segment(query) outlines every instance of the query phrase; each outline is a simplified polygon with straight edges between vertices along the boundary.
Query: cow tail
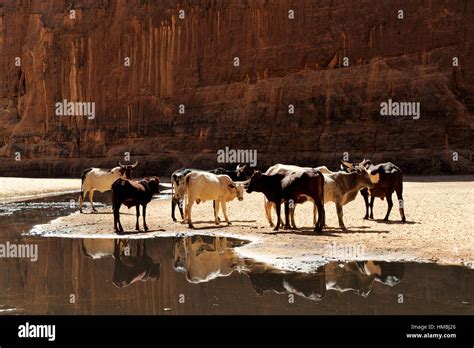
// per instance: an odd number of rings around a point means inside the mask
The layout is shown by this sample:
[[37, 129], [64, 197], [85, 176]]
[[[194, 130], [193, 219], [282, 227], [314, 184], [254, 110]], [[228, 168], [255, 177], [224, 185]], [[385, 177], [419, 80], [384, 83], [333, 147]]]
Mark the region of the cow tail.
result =
[[402, 221], [405, 222], [406, 220], [406, 218], [404, 213], [404, 209], [403, 190], [403, 175], [401, 171], [400, 170], [399, 183], [398, 181], [397, 186], [395, 189], [397, 196], [397, 202], [399, 206], [399, 210]]
[[175, 195], [175, 187], [174, 189], [175, 183], [175, 175], [174, 172], [170, 178], [171, 186], [171, 194], [172, 200], [174, 203]]
[[87, 175], [91, 170], [92, 172], [92, 168], [91, 168], [84, 170], [81, 174], [81, 197], [83, 197], [83, 192], [84, 182]]
[[112, 187], [112, 209], [115, 214], [115, 208], [116, 206], [115, 202], [118, 201], [118, 192], [116, 188], [117, 184], [118, 186], [118, 181], [121, 179], [119, 178], [113, 182], [111, 189]]
[[321, 182], [320, 184], [321, 188], [322, 198], [321, 200], [323, 205], [324, 205], [324, 184], [325, 180], [324, 179], [324, 175], [320, 172], [317, 173], [319, 174], [321, 178]]
[[320, 224], [321, 228], [324, 228], [325, 224], [325, 220], [324, 201], [324, 184], [325, 182], [323, 172], [322, 174], [319, 170], [318, 173], [320, 177], [320, 183], [321, 195], [322, 211], [319, 215], [320, 220], [322, 217], [322, 223]]

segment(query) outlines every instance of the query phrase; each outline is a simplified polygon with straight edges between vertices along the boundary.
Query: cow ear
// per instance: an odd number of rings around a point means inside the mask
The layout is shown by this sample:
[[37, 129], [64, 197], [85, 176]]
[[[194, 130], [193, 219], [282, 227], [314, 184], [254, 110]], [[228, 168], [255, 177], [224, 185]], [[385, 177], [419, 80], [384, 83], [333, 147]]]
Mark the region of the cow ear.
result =
[[236, 187], [235, 184], [232, 183], [227, 185], [231, 188], [235, 188]]

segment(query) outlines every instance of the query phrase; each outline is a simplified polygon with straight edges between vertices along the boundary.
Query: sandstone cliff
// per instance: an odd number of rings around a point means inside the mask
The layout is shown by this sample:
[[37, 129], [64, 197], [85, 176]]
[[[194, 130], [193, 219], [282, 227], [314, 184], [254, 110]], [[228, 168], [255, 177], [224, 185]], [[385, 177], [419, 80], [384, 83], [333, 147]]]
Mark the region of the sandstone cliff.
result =
[[[226, 147], [257, 150], [259, 168], [279, 161], [310, 165], [324, 164], [335, 166], [345, 151], [353, 161], [366, 156], [375, 161], [392, 160], [407, 173], [474, 173], [472, 140], [474, 104], [474, 3], [468, 0], [438, 1], [409, 1], [289, 0], [103, 1], [71, 1], [66, 5], [59, 1], [20, 2], [8, 0], [0, 4], [0, 175], [45, 176], [75, 176], [87, 166], [112, 166], [127, 152], [141, 161], [140, 174], [167, 174], [181, 166], [216, 167], [216, 150]], [[380, 116], [380, 103], [389, 100], [420, 102], [421, 118]], [[95, 102], [95, 118], [55, 115], [55, 103], [62, 100]], [[453, 56], [458, 58], [459, 66], [453, 66]], [[287, 112], [290, 104], [294, 105], [294, 114]], [[294, 11], [294, 19], [288, 19], [290, 9]], [[453, 162], [453, 152], [458, 153], [458, 160]], [[396, 18], [401, 8], [404, 18]], [[178, 113], [182, 103], [186, 113]], [[239, 66], [234, 65], [235, 57], [239, 58]], [[350, 65], [344, 66], [346, 56]]]

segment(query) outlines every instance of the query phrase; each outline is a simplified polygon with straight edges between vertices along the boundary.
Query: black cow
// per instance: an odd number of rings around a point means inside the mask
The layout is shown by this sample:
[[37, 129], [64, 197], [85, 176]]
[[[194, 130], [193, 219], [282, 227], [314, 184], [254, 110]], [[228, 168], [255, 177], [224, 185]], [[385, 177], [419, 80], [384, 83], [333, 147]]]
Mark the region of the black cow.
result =
[[[404, 211], [403, 190], [403, 175], [401, 170], [397, 166], [390, 162], [383, 163], [375, 165], [370, 160], [364, 159], [360, 164], [354, 164], [342, 161], [342, 169], [350, 172], [355, 170], [356, 168], [364, 167], [372, 173], [374, 174], [379, 173], [379, 180], [373, 188], [368, 189], [366, 188], [360, 191], [364, 198], [366, 209], [366, 213], [363, 219], [373, 219], [373, 206], [375, 198], [378, 197], [382, 199], [387, 198], [388, 209], [383, 221], [388, 221], [391, 210], [393, 206], [392, 195], [394, 191], [396, 192], [399, 204], [399, 209], [402, 222], [406, 222]], [[369, 194], [371, 198], [369, 202]], [[369, 212], [369, 206], [370, 208], [370, 215]]]
[[160, 182], [158, 177], [151, 177], [153, 178], [148, 178], [138, 181], [123, 179], [119, 179], [114, 182], [112, 186], [113, 196], [114, 227], [117, 233], [123, 232], [123, 228], [120, 222], [120, 215], [119, 211], [122, 203], [129, 208], [135, 205], [136, 209], [136, 230], [139, 231], [139, 218], [140, 214], [139, 210], [139, 206], [142, 205], [143, 213], [143, 223], [145, 231], [148, 231], [148, 227], [146, 223], [146, 206], [151, 200], [153, 195], [159, 193], [159, 184]]
[[235, 170], [228, 170], [224, 168], [220, 167], [209, 171], [211, 173], [218, 175], [228, 175], [234, 182], [237, 181], [243, 181], [247, 179], [253, 174], [254, 170], [248, 166], [246, 165], [242, 165], [238, 164]]
[[264, 193], [267, 199], [275, 204], [277, 213], [277, 222], [273, 231], [279, 230], [281, 218], [281, 203], [284, 202], [286, 219], [285, 224], [285, 229], [290, 229], [289, 221], [290, 209], [294, 209], [294, 204], [300, 200], [301, 196], [307, 196], [311, 198], [317, 207], [319, 217], [314, 229], [315, 232], [321, 233], [325, 222], [324, 199], [324, 178], [322, 173], [318, 170], [312, 168], [286, 174], [267, 175], [257, 171], [253, 174], [248, 185], [247, 192], [250, 193], [254, 191]]

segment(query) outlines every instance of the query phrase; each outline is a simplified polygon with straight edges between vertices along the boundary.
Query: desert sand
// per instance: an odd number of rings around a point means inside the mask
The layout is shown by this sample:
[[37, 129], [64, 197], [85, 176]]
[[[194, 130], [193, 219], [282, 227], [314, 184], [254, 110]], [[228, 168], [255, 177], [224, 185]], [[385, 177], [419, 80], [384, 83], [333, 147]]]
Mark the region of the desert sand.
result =
[[48, 224], [36, 226], [28, 233], [48, 237], [90, 238], [151, 238], [191, 234], [217, 235], [241, 238], [253, 242], [237, 249], [241, 256], [254, 258], [279, 268], [288, 270], [309, 271], [322, 264], [332, 260], [368, 260], [430, 262], [474, 267], [474, 222], [473, 218], [474, 206], [474, 178], [470, 176], [453, 177], [417, 177], [407, 178], [404, 187], [406, 223], [401, 223], [397, 206], [392, 209], [389, 222], [382, 221], [386, 211], [386, 201], [376, 200], [374, 207], [374, 220], [364, 220], [365, 208], [363, 199], [359, 194], [355, 200], [344, 207], [344, 220], [348, 231], [342, 231], [338, 226], [334, 203], [326, 203], [327, 226], [321, 234], [314, 234], [312, 227], [312, 204], [306, 203], [297, 207], [295, 218], [299, 230], [281, 230], [275, 233], [266, 221], [263, 206], [263, 195], [259, 193], [245, 194], [243, 202], [233, 201], [228, 204], [228, 212], [232, 225], [221, 223], [218, 227], [213, 222], [212, 201], [193, 206], [194, 230], [189, 229], [186, 224], [172, 221], [170, 217], [170, 199], [155, 199], [147, 207], [147, 221], [150, 231], [135, 232], [135, 209], [128, 210], [125, 206], [121, 210], [121, 222], [126, 231], [125, 235], [114, 234], [111, 207], [104, 207], [94, 214], [87, 205], [84, 215], [77, 213], [54, 220]]
[[62, 194], [79, 191], [81, 183], [80, 179], [51, 179], [4, 177], [0, 177], [0, 203], [17, 202]]

